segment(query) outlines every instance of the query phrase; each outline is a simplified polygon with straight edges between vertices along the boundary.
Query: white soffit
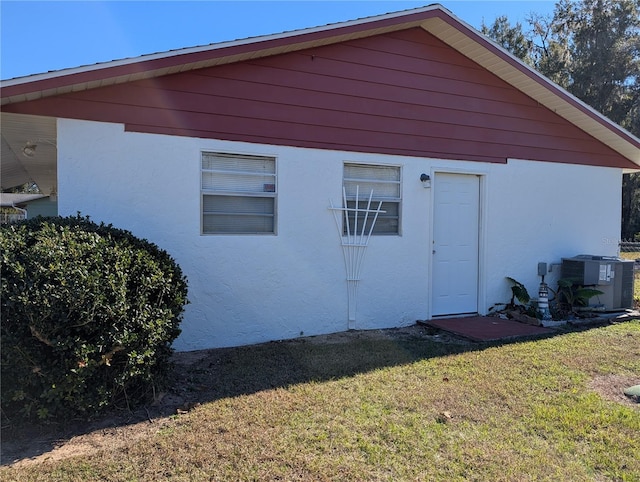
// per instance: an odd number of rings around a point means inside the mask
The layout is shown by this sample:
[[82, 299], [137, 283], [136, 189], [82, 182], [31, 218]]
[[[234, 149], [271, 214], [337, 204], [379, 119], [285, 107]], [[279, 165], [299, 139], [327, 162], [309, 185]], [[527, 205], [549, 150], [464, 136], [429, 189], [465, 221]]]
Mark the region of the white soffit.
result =
[[[454, 17], [459, 22], [473, 33], [471, 37], [439, 18], [431, 18], [422, 23], [422, 27], [461, 53], [546, 107], [575, 125], [640, 166], [640, 140], [586, 104], [559, 87], [530, 67], [514, 57], [498, 45], [482, 36], [464, 22]], [[500, 56], [474, 39], [473, 36], [486, 40], [496, 49], [502, 52], [505, 56]]]

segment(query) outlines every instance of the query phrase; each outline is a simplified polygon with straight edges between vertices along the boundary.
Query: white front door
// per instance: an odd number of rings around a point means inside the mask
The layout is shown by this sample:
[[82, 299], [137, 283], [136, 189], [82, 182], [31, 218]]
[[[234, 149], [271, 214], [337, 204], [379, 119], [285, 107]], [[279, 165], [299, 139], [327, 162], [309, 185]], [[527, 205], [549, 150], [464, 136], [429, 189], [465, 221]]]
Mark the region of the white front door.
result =
[[478, 313], [479, 236], [480, 202], [480, 177], [475, 175], [440, 173], [436, 175], [433, 183], [434, 195], [434, 207], [432, 261], [432, 316]]

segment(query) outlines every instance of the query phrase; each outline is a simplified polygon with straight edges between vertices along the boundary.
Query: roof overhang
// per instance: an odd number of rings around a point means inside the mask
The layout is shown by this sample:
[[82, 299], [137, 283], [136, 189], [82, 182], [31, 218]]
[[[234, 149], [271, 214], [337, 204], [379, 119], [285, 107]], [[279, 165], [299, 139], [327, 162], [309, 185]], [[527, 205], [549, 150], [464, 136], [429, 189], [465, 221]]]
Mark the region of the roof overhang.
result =
[[[392, 13], [313, 28], [160, 53], [7, 80], [0, 83], [1, 103], [5, 105], [73, 92], [204, 68], [290, 52], [417, 27], [421, 27], [516, 88], [602, 142], [640, 167], [640, 140], [546, 78], [438, 4], [421, 8]], [[3, 125], [3, 165], [5, 145]], [[15, 153], [15, 146], [9, 145]]]

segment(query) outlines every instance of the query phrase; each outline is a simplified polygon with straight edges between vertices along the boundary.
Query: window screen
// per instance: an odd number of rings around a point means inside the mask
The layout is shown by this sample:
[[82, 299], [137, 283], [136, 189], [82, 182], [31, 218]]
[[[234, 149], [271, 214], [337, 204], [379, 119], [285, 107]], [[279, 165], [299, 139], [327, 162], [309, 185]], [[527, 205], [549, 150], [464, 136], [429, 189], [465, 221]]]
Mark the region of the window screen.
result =
[[206, 152], [202, 154], [201, 178], [202, 208], [202, 234], [250, 234], [275, 233], [276, 197], [276, 181], [275, 158], [268, 157]]
[[[400, 206], [401, 202], [400, 177], [400, 167], [358, 164], [352, 164], [346, 163], [344, 167], [344, 178], [343, 183], [346, 194], [348, 208], [354, 208], [356, 203], [356, 194], [358, 190], [358, 209], [365, 209], [367, 205], [372, 189], [373, 191], [371, 208], [377, 208], [378, 202], [382, 201], [382, 210], [387, 212], [378, 215], [372, 234], [399, 234]], [[346, 211], [344, 216], [349, 216], [349, 226], [354, 227], [356, 222], [354, 211]], [[368, 232], [374, 216], [369, 215], [366, 219], [365, 231]], [[361, 226], [365, 219], [365, 214], [358, 212], [357, 226]], [[347, 223], [343, 219], [343, 231], [346, 235]]]

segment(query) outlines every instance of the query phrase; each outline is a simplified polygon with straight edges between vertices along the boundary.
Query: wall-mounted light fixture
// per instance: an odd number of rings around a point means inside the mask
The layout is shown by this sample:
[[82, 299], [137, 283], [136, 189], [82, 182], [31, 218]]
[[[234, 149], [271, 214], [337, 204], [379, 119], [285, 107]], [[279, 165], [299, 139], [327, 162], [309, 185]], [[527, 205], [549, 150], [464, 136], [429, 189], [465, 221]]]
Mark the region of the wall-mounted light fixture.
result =
[[430, 188], [431, 186], [431, 181], [430, 176], [424, 173], [423, 172], [420, 176], [420, 181], [421, 181], [424, 188]]

